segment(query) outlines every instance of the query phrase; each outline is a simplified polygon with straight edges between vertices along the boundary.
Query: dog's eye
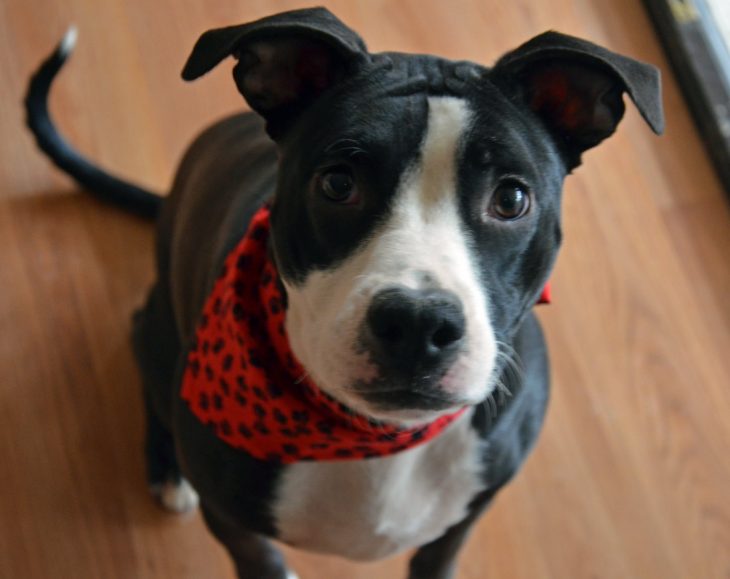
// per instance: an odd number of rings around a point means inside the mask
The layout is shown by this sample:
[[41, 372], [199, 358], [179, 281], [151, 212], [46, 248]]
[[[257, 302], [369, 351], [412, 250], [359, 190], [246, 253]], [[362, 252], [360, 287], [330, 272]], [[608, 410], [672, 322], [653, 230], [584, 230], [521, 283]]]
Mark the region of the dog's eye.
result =
[[359, 199], [358, 193], [352, 173], [348, 169], [338, 168], [329, 171], [323, 174], [320, 179], [320, 185], [322, 193], [331, 201], [341, 204], [351, 204], [356, 203]]
[[501, 220], [505, 221], [518, 219], [527, 213], [530, 205], [530, 197], [525, 186], [516, 181], [506, 181], [499, 184], [491, 197], [488, 209], [489, 214]]

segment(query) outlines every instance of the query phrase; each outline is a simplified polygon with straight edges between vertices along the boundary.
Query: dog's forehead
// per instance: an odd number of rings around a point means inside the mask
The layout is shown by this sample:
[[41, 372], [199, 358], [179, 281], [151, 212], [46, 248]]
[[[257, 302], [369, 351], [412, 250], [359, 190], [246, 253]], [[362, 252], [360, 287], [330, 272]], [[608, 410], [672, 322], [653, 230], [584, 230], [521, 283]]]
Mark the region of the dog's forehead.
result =
[[449, 97], [462, 100], [468, 109], [476, 113], [472, 118], [481, 121], [480, 126], [472, 126], [465, 136], [478, 139], [488, 132], [490, 140], [502, 136], [501, 141], [510, 141], [515, 128], [509, 119], [515, 115], [514, 104], [489, 80], [490, 69], [469, 61], [454, 61], [429, 55], [386, 52], [372, 55], [368, 65], [340, 83], [337, 88], [314, 104], [292, 132], [285, 148], [294, 151], [299, 161], [317, 163], [323, 151], [331, 150], [332, 144], [347, 141], [352, 145], [360, 143], [376, 147], [382, 144], [391, 156], [397, 152], [403, 162], [417, 152], [427, 129], [429, 117], [429, 100], [435, 97]]
[[475, 83], [481, 82], [489, 73], [487, 68], [470, 61], [454, 61], [431, 55], [411, 54], [392, 52], [374, 54], [372, 60], [373, 69], [383, 71], [378, 81], [386, 90], [393, 93], [410, 94], [420, 93], [432, 96], [450, 96], [463, 97]]

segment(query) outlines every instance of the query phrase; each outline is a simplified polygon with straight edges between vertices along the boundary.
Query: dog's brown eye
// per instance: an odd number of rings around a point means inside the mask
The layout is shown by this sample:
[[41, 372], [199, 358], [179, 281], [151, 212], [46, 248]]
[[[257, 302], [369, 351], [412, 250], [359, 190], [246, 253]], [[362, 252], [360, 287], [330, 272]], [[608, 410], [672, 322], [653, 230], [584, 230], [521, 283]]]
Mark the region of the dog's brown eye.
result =
[[490, 201], [488, 212], [495, 217], [502, 220], [514, 220], [523, 216], [529, 208], [530, 202], [530, 198], [525, 187], [520, 183], [513, 181], [508, 181], [500, 184], [495, 191]]
[[321, 189], [324, 195], [331, 201], [342, 204], [351, 204], [358, 201], [358, 196], [357, 189], [352, 175], [349, 170], [341, 169], [334, 169], [321, 176]]

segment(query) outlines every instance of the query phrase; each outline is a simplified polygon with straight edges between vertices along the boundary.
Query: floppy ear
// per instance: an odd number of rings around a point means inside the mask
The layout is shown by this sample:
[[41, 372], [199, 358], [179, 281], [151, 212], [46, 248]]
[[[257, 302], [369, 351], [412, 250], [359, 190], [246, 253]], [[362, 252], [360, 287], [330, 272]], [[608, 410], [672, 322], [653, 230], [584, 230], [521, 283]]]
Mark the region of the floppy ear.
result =
[[659, 71], [655, 67], [620, 55], [584, 40], [551, 31], [541, 34], [501, 58], [491, 70], [496, 83], [519, 96], [543, 121], [554, 136], [565, 153], [569, 168], [578, 166], [582, 152], [598, 144], [614, 132], [624, 113], [623, 93], [627, 92], [643, 117], [655, 133], [661, 134], [664, 127]]
[[236, 85], [251, 107], [267, 120], [267, 129], [273, 138], [281, 136], [296, 116], [329, 87], [368, 61], [367, 49], [362, 39], [325, 8], [312, 8], [281, 13], [251, 23], [206, 31], [198, 40], [182, 71], [183, 80], [192, 81], [208, 72], [228, 56], [234, 56], [238, 61], [233, 72]]

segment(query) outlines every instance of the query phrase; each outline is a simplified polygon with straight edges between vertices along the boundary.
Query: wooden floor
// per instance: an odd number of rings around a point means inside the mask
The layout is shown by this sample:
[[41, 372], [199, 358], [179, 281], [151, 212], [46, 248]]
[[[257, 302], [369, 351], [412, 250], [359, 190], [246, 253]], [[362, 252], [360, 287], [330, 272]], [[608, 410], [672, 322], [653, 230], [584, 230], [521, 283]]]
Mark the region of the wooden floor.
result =
[[[481, 521], [464, 551], [459, 578], [622, 578], [730, 578], [730, 220], [728, 208], [650, 25], [637, 0], [458, 0], [343, 0], [324, 2], [364, 36], [372, 49], [429, 52], [488, 63], [529, 37], [550, 27], [584, 37], [660, 66], [665, 78], [666, 136], [656, 139], [631, 108], [615, 137], [585, 157], [585, 164], [567, 183], [564, 220], [565, 244], [554, 275], [555, 304], [540, 310], [552, 349], [554, 392], [544, 435], [519, 479], [502, 494], [489, 515]], [[152, 279], [152, 225], [89, 199], [38, 154], [22, 124], [21, 99], [29, 72], [72, 22], [80, 28], [79, 48], [53, 94], [53, 109], [68, 138], [95, 160], [154, 189], [165, 192], [186, 143], [210, 121], [242, 106], [226, 65], [192, 86], [181, 83], [178, 73], [197, 35], [207, 28], [245, 21], [305, 4], [297, 1], [0, 0], [0, 396], [0, 577], [11, 579], [134, 579], [233, 578], [230, 562], [196, 516], [177, 520], [158, 511], [146, 496], [141, 455], [143, 425], [138, 380], [129, 347], [129, 317]], [[388, 579], [404, 577], [405, 557], [369, 566], [287, 551], [302, 579]]]

